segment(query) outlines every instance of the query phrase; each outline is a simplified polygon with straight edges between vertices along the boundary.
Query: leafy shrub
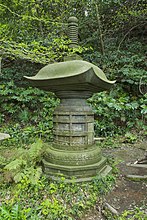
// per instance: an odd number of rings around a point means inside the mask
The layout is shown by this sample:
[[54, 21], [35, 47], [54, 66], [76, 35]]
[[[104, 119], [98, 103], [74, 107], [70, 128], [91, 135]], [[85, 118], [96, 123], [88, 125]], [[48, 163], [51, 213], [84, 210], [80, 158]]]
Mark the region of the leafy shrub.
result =
[[137, 136], [129, 132], [126, 133], [124, 138], [125, 138], [124, 142], [129, 143], [135, 143], [136, 139], [137, 141]]
[[105, 54], [103, 55], [98, 51], [92, 51], [84, 55], [84, 58], [100, 67], [110, 79], [115, 79], [120, 84], [117, 86], [124, 88], [125, 92], [127, 91], [136, 96], [140, 94], [141, 93], [145, 94], [147, 91], [147, 81], [146, 72], [147, 68], [146, 63], [146, 51], [145, 49], [146, 45], [142, 42], [135, 38], [134, 39], [126, 40], [123, 44], [121, 49], [118, 49], [117, 40], [118, 39], [106, 39], [106, 43]]
[[20, 149], [16, 155], [16, 158], [7, 164], [4, 168], [4, 178], [5, 176], [7, 180], [10, 181], [14, 180], [16, 182], [20, 182], [22, 179], [27, 177], [32, 184], [36, 184], [36, 183], [39, 179], [42, 173], [42, 169], [40, 165], [42, 159], [43, 149], [43, 145], [41, 140], [38, 140], [37, 142], [31, 145], [29, 149]]
[[16, 85], [21, 86], [21, 85], [25, 86], [28, 85], [28, 84], [24, 78], [23, 76], [26, 75], [31, 76], [36, 74], [43, 66], [43, 65], [35, 63], [30, 62], [23, 59], [17, 59], [3, 58], [1, 61], [1, 68], [0, 81], [4, 83], [7, 83], [11, 81], [14, 81]]
[[146, 109], [147, 97], [146, 93], [144, 96], [143, 96], [139, 98], [135, 96], [132, 96], [127, 93], [124, 93], [122, 89], [121, 91], [120, 88], [112, 90], [109, 95], [107, 92], [97, 93], [99, 94], [94, 94], [92, 98], [88, 99], [91, 104], [95, 113], [95, 129], [96, 135], [111, 136], [117, 133], [117, 134], [121, 134], [123, 133], [127, 130], [138, 128], [145, 129], [147, 108]]
[[[58, 101], [52, 93], [48, 93], [40, 90], [36, 88], [21, 88], [16, 86], [13, 81], [8, 82], [10, 83], [4, 84], [6, 83], [0, 84], [0, 100], [1, 104], [0, 121], [3, 125], [2, 129], [9, 133], [12, 138], [8, 141], [15, 144], [16, 138], [19, 143], [25, 142], [26, 144], [27, 139], [34, 137], [41, 137], [49, 141], [52, 136], [52, 116], [54, 109], [58, 102]], [[9, 126], [5, 127], [5, 123], [9, 123]]]

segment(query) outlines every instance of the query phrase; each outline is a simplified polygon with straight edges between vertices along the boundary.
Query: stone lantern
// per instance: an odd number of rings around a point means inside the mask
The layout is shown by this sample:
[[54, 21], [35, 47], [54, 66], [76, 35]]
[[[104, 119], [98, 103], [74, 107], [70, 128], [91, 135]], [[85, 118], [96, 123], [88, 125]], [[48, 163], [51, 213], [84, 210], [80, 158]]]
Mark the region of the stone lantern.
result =
[[[68, 61], [51, 64], [44, 67], [33, 77], [24, 76], [34, 86], [43, 90], [54, 92], [60, 99], [60, 105], [55, 109], [53, 117], [53, 129], [54, 139], [52, 144], [48, 145], [44, 159], [45, 173], [53, 178], [57, 178], [59, 174], [64, 174], [68, 179], [75, 177], [75, 181], [88, 181], [97, 175], [106, 175], [111, 171], [111, 167], [107, 163], [107, 159], [102, 156], [100, 148], [94, 143], [94, 114], [91, 108], [87, 103], [86, 99], [90, 97], [95, 93], [110, 89], [115, 82], [116, 81], [109, 81], [101, 69], [91, 63], [81, 60], [70, 60]], [[74, 23], [77, 28], [77, 19], [72, 16], [69, 20], [70, 31], [72, 28], [72, 34], [70, 34], [71, 43], [71, 47], [77, 43], [77, 29], [74, 29]]]

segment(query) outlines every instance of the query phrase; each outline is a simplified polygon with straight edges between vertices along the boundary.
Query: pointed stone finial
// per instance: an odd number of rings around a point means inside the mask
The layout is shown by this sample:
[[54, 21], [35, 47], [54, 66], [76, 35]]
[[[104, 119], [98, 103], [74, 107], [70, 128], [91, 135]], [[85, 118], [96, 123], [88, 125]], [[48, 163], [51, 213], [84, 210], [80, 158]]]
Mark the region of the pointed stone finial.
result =
[[77, 47], [78, 45], [78, 19], [76, 17], [72, 16], [73, 17], [69, 17], [68, 22], [68, 34], [69, 38], [71, 41], [70, 45], [68, 46], [72, 48], [74, 47]]

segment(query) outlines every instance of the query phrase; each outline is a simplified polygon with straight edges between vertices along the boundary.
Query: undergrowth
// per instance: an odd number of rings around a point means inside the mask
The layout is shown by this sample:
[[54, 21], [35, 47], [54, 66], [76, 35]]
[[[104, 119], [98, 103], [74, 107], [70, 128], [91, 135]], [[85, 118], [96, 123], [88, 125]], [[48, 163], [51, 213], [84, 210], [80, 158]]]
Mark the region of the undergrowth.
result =
[[62, 219], [73, 220], [78, 218], [82, 215], [84, 211], [95, 205], [99, 197], [105, 194], [112, 186], [115, 180], [115, 178], [111, 175], [105, 178], [95, 177], [92, 182], [86, 183], [75, 183], [74, 179], [71, 183], [65, 182], [64, 176], [61, 176], [60, 181], [56, 182], [52, 180], [48, 180], [43, 176], [35, 183], [37, 184], [32, 184], [30, 180], [25, 176], [19, 183], [15, 184], [1, 184], [1, 198], [0, 215], [1, 219], [43, 219], [48, 219], [53, 220]]
[[143, 205], [140, 207], [137, 206], [131, 209], [126, 210], [124, 211], [119, 215], [115, 215], [111, 213], [109, 212], [111, 211], [104, 211], [104, 213], [103, 213], [107, 220], [129, 220], [127, 219], [134, 220], [147, 220], [147, 212], [146, 207], [147, 206]]
[[35, 143], [28, 145], [24, 148], [16, 148], [7, 149], [5, 146], [1, 151], [2, 155], [0, 159], [1, 168], [0, 173], [1, 178], [0, 181], [0, 219], [10, 220], [13, 219], [21, 220], [25, 219], [26, 220], [35, 219], [37, 220], [42, 219], [46, 219], [55, 220], [60, 219], [73, 220], [82, 216], [85, 210], [89, 209], [95, 205], [99, 198], [110, 190], [115, 181], [115, 176], [111, 175], [105, 177], [97, 176], [90, 182], [76, 183], [73, 177], [70, 183], [67, 182], [65, 177], [62, 174], [57, 182], [53, 180], [44, 176], [42, 171], [43, 167], [41, 163], [44, 151], [43, 143], [39, 138]]

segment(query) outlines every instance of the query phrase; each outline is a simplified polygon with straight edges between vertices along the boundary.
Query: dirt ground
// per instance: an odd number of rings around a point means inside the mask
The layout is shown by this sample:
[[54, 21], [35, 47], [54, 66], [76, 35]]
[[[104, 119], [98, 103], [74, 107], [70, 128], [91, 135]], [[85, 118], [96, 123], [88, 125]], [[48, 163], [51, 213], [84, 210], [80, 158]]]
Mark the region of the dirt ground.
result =
[[[105, 149], [104, 148], [103, 153], [105, 156], [115, 158], [115, 160], [119, 162], [117, 166], [119, 170], [119, 171], [116, 183], [114, 187], [105, 197], [102, 204], [105, 202], [115, 209], [119, 214], [123, 212], [125, 210], [131, 209], [136, 206], [141, 206], [143, 205], [147, 207], [147, 181], [143, 180], [135, 181], [137, 180], [127, 178], [128, 173], [129, 174], [138, 174], [147, 175], [147, 169], [145, 168], [141, 170], [140, 171], [140, 167], [136, 172], [136, 169], [126, 166], [129, 162], [133, 163], [139, 159], [144, 158], [145, 154], [145, 150], [147, 150], [147, 142], [142, 142], [144, 143], [134, 144], [130, 145], [124, 144], [118, 148], [113, 148]], [[106, 219], [102, 213], [102, 207], [100, 203], [98, 201], [97, 208], [89, 212], [82, 220], [102, 220]]]

